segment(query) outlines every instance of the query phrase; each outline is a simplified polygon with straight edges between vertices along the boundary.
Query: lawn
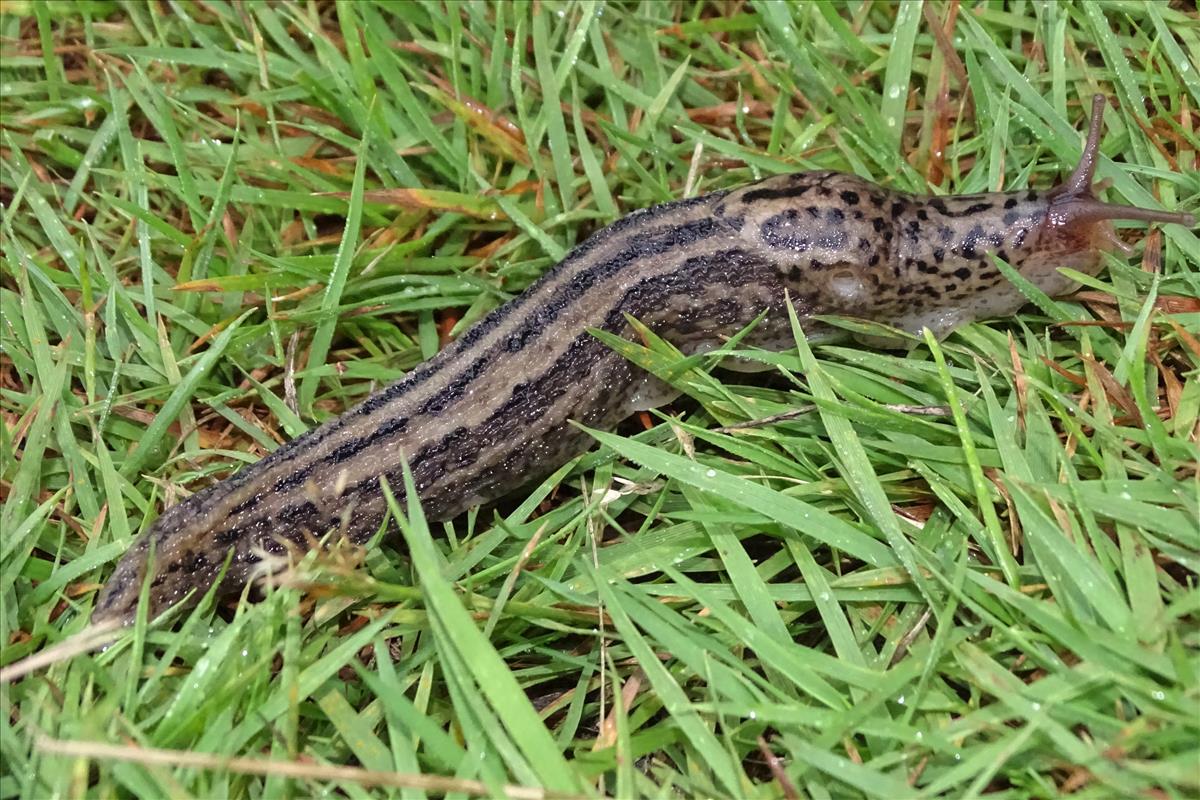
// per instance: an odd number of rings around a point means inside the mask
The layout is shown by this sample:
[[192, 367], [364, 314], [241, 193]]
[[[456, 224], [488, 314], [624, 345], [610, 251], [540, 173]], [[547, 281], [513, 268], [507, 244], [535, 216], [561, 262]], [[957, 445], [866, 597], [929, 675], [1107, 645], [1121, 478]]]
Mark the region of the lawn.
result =
[[888, 351], [837, 341], [779, 352], [768, 375], [739, 376], [652, 342], [627, 353], [684, 389], [684, 399], [628, 423], [539, 486], [444, 525], [413, 517], [366, 552], [340, 547], [298, 564], [254, 598], [209, 599], [194, 613], [127, 629], [103, 650], [79, 645], [99, 588], [131, 541], [162, 510], [395, 380], [535, 279], [592, 232], [633, 210], [783, 172], [835, 168], [923, 195], [1049, 187], [1076, 162], [1092, 93], [1111, 97], [1099, 177], [1112, 179], [1109, 201], [1195, 210], [1200, 206], [1200, 17], [1183, 2], [653, 2], [39, 2], [1, 3], [0, 280], [0, 666], [70, 643], [35, 670], [0, 682], [0, 798], [83, 797], [812, 797], [1179, 798], [1200, 796], [1200, 379], [1200, 239], [1181, 226], [1123, 226], [1133, 249], [1070, 298], [1053, 300], [1030, 288], [1024, 312]]

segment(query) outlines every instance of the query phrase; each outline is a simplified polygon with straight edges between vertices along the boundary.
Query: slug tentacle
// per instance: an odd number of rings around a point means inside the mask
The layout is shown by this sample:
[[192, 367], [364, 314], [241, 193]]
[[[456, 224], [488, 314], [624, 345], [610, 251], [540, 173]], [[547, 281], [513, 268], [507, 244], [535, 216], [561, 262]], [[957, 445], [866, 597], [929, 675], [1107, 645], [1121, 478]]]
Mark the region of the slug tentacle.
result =
[[1091, 194], [1098, 161], [1101, 135], [1103, 124], [1103, 115], [1107, 102], [1104, 96], [1098, 94], [1093, 96], [1092, 108], [1087, 138], [1079, 161], [1069, 177], [1061, 184], [1049, 193], [1051, 199], [1060, 194], [1071, 196], [1079, 196]]
[[1100, 143], [1103, 125], [1103, 115], [1107, 102], [1104, 96], [1097, 94], [1093, 98], [1089, 130], [1080, 160], [1068, 178], [1047, 193], [1049, 224], [1057, 226], [1102, 222], [1121, 219], [1135, 221], [1173, 223], [1190, 227], [1196, 223], [1192, 214], [1106, 203], [1096, 199], [1096, 193], [1108, 184], [1106, 180], [1097, 185], [1094, 180], [1100, 153]]

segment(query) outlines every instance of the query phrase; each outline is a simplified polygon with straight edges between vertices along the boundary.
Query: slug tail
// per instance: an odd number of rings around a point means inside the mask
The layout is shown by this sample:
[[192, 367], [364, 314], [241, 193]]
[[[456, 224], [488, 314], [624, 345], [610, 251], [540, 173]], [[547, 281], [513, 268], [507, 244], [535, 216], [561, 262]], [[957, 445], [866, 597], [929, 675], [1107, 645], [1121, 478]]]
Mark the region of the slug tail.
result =
[[1103, 124], [1103, 115], [1107, 101], [1103, 95], [1097, 94], [1093, 98], [1089, 130], [1080, 160], [1068, 178], [1048, 193], [1050, 219], [1055, 226], [1076, 225], [1087, 225], [1114, 220], [1128, 220], [1178, 224], [1188, 227], [1196, 225], [1194, 216], [1185, 212], [1177, 212], [1106, 203], [1096, 199], [1096, 192], [1104, 189], [1108, 182], [1094, 183]]

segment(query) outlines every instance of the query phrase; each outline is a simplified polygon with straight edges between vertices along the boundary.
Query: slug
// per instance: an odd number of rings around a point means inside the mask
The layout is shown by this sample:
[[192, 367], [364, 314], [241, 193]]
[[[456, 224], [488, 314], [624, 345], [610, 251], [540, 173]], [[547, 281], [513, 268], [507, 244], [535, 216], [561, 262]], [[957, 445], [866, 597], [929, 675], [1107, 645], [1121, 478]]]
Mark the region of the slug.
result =
[[1083, 158], [1066, 181], [1052, 189], [931, 198], [892, 191], [853, 175], [821, 171], [775, 176], [747, 186], [633, 212], [590, 237], [520, 296], [492, 312], [439, 354], [341, 416], [282, 446], [269, 456], [166, 510], [122, 557], [96, 603], [93, 621], [132, 621], [147, 570], [152, 570], [148, 599], [151, 619], [176, 602], [194, 603], [213, 585], [232, 550], [221, 593], [243, 588], [263, 553], [281, 554], [289, 543], [304, 549], [332, 527], [361, 544], [379, 529], [387, 513], [380, 478], [402, 491], [402, 459], [407, 458], [422, 507], [430, 520], [448, 519], [544, 475], [589, 447], [590, 437], [571, 423], [609, 429], [635, 411], [660, 405], [673, 397], [664, 386], [601, 343], [589, 327], [630, 336], [625, 314], [634, 316], [687, 354], [710, 350], [766, 312], [745, 343], [778, 350], [791, 342], [786, 296], [801, 315], [843, 315], [879, 321], [913, 333], [927, 327], [940, 337], [964, 322], [1014, 313], [1027, 301], [994, 265], [993, 256], [1003, 259], [1052, 297], [1076, 288], [1058, 267], [1094, 274], [1102, 268], [1104, 251], [1121, 245], [1109, 221], [1119, 219], [1193, 225], [1191, 215], [1102, 203], [1093, 190], [1105, 99], [1095, 96]]

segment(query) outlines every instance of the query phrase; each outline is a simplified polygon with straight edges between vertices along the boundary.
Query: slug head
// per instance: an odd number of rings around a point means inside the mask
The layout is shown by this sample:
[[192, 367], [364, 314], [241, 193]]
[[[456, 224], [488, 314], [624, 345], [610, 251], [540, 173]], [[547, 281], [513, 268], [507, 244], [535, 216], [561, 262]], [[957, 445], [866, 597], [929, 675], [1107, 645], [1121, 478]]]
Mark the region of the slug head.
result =
[[1094, 183], [1106, 102], [1104, 96], [1097, 94], [1093, 98], [1089, 131], [1080, 161], [1067, 179], [1044, 195], [1045, 211], [1036, 239], [1037, 262], [1043, 262], [1046, 267], [1069, 267], [1092, 275], [1103, 266], [1102, 252], [1117, 249], [1129, 254], [1130, 250], [1116, 235], [1112, 225], [1113, 220], [1130, 220], [1178, 224], [1191, 227], [1196, 222], [1191, 214], [1106, 203], [1097, 199], [1096, 191], [1104, 187]]

